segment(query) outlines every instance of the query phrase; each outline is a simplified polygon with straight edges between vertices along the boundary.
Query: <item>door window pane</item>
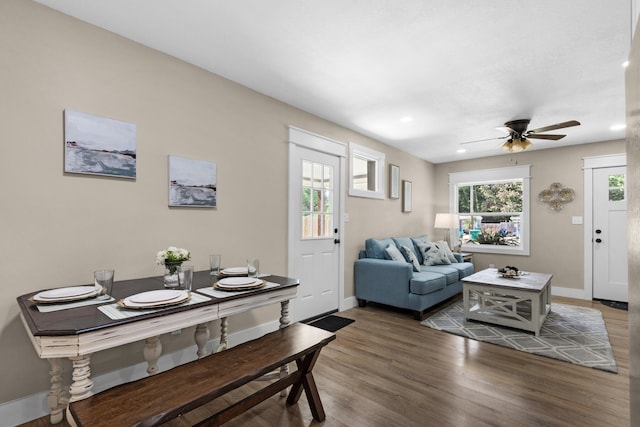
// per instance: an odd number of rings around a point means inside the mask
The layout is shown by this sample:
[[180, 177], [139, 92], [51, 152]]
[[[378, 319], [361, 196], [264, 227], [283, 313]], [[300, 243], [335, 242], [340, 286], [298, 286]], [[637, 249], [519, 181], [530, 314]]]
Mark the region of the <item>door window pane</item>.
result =
[[333, 221], [333, 196], [334, 192], [333, 187], [333, 167], [315, 162], [303, 161], [303, 184], [301, 210], [302, 218], [302, 239], [324, 238], [328, 238], [332, 237]]
[[609, 184], [609, 201], [621, 201], [625, 200], [624, 188], [624, 184], [625, 174], [617, 174], [615, 175], [610, 175], [608, 180]]

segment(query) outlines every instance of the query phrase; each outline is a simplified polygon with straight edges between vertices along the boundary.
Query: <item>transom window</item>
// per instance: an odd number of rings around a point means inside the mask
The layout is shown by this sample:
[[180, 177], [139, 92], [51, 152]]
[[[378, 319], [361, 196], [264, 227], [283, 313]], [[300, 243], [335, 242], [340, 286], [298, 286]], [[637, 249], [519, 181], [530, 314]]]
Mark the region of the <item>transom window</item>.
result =
[[529, 255], [529, 166], [525, 166], [450, 174], [452, 211], [459, 213], [459, 232], [457, 236], [465, 250], [480, 252]]

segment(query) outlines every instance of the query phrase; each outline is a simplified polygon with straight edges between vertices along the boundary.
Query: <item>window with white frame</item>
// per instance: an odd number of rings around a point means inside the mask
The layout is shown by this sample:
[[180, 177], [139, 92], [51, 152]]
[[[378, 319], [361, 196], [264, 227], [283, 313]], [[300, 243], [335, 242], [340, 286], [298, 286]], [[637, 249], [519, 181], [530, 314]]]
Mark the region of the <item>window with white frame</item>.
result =
[[516, 166], [512, 167], [454, 173], [449, 174], [450, 190], [450, 210], [459, 214], [459, 233], [456, 237], [461, 241], [463, 250], [478, 252], [520, 255], [529, 255], [529, 192], [530, 166]]

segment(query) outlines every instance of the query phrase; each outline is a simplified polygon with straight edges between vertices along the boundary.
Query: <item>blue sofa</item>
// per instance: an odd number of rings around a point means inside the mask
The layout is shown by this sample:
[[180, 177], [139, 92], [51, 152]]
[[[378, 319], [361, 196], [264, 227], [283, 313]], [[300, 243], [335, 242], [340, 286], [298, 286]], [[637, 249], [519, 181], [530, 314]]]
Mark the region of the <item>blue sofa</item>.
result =
[[[452, 254], [447, 245], [442, 250], [443, 242], [430, 242], [427, 235], [413, 237], [396, 237], [384, 239], [366, 239], [365, 249], [360, 251], [359, 259], [355, 263], [355, 294], [360, 307], [364, 307], [367, 302], [374, 302], [414, 311], [416, 319], [420, 320], [427, 309], [461, 292], [462, 288], [461, 279], [474, 273], [474, 264], [463, 261], [459, 254]], [[433, 257], [436, 247], [448, 254], [448, 260]], [[398, 258], [396, 251], [388, 246], [401, 249], [402, 257]], [[394, 261], [389, 252], [397, 259]]]

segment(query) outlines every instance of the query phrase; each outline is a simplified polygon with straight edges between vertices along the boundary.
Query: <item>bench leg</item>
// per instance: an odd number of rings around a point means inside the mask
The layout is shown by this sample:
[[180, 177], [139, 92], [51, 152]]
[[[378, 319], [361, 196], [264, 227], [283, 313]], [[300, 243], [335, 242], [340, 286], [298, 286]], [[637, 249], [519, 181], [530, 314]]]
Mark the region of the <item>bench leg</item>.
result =
[[316, 384], [312, 372], [314, 366], [320, 353], [321, 348], [319, 348], [302, 359], [296, 360], [297, 367], [301, 374], [300, 380], [292, 385], [287, 401], [287, 405], [292, 405], [299, 401], [303, 387], [314, 419], [318, 421], [323, 421], [326, 417]]

